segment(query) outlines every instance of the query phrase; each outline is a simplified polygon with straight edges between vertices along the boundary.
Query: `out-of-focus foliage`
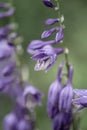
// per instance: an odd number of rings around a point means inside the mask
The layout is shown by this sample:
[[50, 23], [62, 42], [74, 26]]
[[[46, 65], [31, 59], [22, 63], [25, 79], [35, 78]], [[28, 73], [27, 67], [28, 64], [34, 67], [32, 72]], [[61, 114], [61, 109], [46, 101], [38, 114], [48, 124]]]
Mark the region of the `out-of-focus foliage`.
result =
[[[16, 8], [15, 17], [16, 21], [19, 25], [18, 31], [24, 38], [23, 47], [25, 51], [23, 56], [22, 59], [22, 63], [27, 64], [29, 68], [29, 81], [34, 85], [38, 87], [45, 95], [43, 102], [43, 104], [41, 108], [37, 108], [37, 128], [38, 126], [40, 130], [45, 130], [52, 129], [50, 125], [50, 122], [46, 114], [46, 106], [47, 92], [48, 88], [51, 83], [55, 79], [58, 66], [60, 61], [64, 59], [64, 57], [60, 56], [58, 61], [56, 63], [48, 73], [40, 72], [35, 72], [33, 68], [35, 63], [30, 58], [28, 54], [27, 56], [26, 48], [29, 42], [34, 39], [40, 39], [40, 36], [42, 32], [46, 27], [44, 25], [44, 21], [48, 18], [53, 18], [57, 17], [57, 13], [56, 13], [51, 9], [46, 8], [42, 3], [42, 0], [13, 0], [14, 4]], [[74, 73], [73, 86], [77, 88], [87, 88], [87, 0], [61, 0], [61, 13], [62, 11], [65, 17], [65, 27], [66, 25], [65, 32], [65, 36], [64, 40], [63, 47], [67, 46], [70, 50], [70, 54], [69, 59], [74, 65]], [[0, 95], [0, 130], [1, 130], [1, 121], [3, 117], [6, 113], [10, 111], [11, 107], [11, 101], [5, 97], [4, 97]], [[87, 116], [87, 109], [85, 113], [82, 115], [82, 119], [81, 126], [82, 130], [86, 130], [87, 128], [87, 122], [86, 124]], [[11, 0], [0, 0], [1, 1], [5, 1], [9, 2]]]

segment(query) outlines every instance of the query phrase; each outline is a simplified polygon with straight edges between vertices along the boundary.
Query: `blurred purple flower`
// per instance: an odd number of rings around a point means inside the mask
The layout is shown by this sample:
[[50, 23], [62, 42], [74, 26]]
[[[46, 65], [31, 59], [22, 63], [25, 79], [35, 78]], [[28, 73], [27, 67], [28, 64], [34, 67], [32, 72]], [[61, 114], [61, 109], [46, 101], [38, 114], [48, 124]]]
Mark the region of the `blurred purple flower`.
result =
[[0, 8], [8, 8], [9, 6], [9, 4], [4, 2], [0, 2]]
[[26, 101], [26, 102], [30, 102], [31, 99], [32, 103], [33, 104], [41, 105], [41, 99], [43, 96], [43, 95], [39, 90], [34, 87], [30, 85], [26, 85], [25, 89], [24, 90], [23, 95]]
[[70, 130], [70, 126], [72, 122], [72, 113], [71, 112], [69, 113], [62, 112], [58, 114], [57, 114], [53, 120], [52, 123], [53, 121], [53, 130]]
[[37, 62], [35, 66], [35, 70], [37, 71], [41, 70], [45, 70], [48, 71], [53, 65], [57, 59], [57, 57], [58, 55], [63, 53], [63, 49], [59, 48], [58, 49], [54, 48], [50, 45], [48, 45], [44, 46], [44, 47], [40, 49], [36, 52], [35, 53], [32, 58], [33, 60], [37, 60]]
[[[21, 102], [24, 103], [22, 102], [24, 101], [19, 102], [17, 98], [16, 103], [14, 109], [12, 112], [5, 116], [4, 121], [3, 119], [3, 124], [4, 130], [33, 130], [34, 126], [34, 120], [30, 119], [32, 118], [27, 118], [28, 114], [28, 110], [25, 105], [21, 104]], [[22, 101], [22, 98], [21, 99]]]
[[12, 62], [8, 63], [8, 64], [2, 71], [2, 75], [7, 76], [11, 74], [14, 70], [16, 66], [16, 63], [15, 62]]
[[54, 24], [60, 21], [60, 19], [56, 18], [57, 19], [51, 18], [50, 18], [45, 21], [45, 25], [49, 26]]
[[15, 94], [15, 91], [14, 91], [16, 87], [14, 86], [18, 86], [18, 85], [20, 81], [20, 77], [19, 74], [20, 76], [16, 63], [15, 47], [14, 46], [10, 46], [8, 43], [8, 40], [4, 39], [0, 40], [0, 92], [5, 93], [11, 95], [9, 94], [13, 95], [13, 90]]
[[33, 130], [33, 128], [34, 124], [31, 122], [25, 119], [23, 119], [19, 121], [17, 128], [17, 130]]
[[4, 26], [5, 27], [0, 27], [0, 40], [7, 38], [10, 31], [14, 30], [16, 28], [16, 24], [14, 22], [13, 24], [9, 24]]
[[4, 117], [3, 124], [3, 130], [19, 130], [17, 128], [18, 120], [15, 114], [15, 113], [12, 112], [8, 114]]
[[0, 59], [4, 59], [7, 58], [12, 55], [12, 54], [14, 50], [14, 48], [13, 47], [8, 45], [8, 41], [4, 39], [0, 41]]
[[5, 12], [0, 12], [0, 19], [12, 16], [14, 15], [14, 11], [15, 11], [13, 7], [10, 8], [10, 9]]

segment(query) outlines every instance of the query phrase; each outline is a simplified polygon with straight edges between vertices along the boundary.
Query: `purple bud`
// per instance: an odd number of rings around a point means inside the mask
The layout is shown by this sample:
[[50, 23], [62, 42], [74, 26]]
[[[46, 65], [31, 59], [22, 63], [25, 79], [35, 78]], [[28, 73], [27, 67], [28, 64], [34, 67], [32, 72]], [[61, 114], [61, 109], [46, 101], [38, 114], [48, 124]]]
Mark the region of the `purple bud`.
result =
[[57, 114], [53, 120], [53, 130], [70, 130], [70, 128], [72, 121], [72, 112], [68, 113], [62, 112], [58, 114]]
[[59, 33], [57, 33], [55, 38], [56, 42], [61, 42], [64, 36], [63, 35], [63, 28], [60, 28], [58, 32]]
[[48, 114], [50, 118], [53, 118], [58, 112], [59, 111], [57, 105], [58, 107], [59, 96], [62, 88], [58, 80], [56, 79], [51, 85], [48, 91], [48, 96], [47, 109]]
[[72, 109], [72, 104], [73, 92], [72, 83], [73, 69], [71, 64], [69, 67], [69, 75], [68, 80], [66, 84], [64, 84], [64, 88], [62, 90], [60, 94], [59, 105], [59, 110], [61, 111], [70, 112]]
[[49, 26], [54, 24], [60, 21], [60, 19], [56, 19], [50, 18], [45, 21], [45, 25]]
[[51, 8], [54, 8], [56, 6], [51, 2], [49, 1], [51, 0], [43, 0], [44, 5]]
[[41, 38], [47, 38], [51, 36], [56, 30], [56, 28], [53, 28], [49, 30], [46, 30], [42, 33]]
[[33, 42], [32, 40], [28, 46], [28, 50], [27, 48], [28, 53], [32, 54], [36, 53], [34, 52], [37, 51], [37, 50], [42, 48], [43, 46], [53, 44], [55, 43], [55, 40], [46, 41], [38, 40], [33, 40]]

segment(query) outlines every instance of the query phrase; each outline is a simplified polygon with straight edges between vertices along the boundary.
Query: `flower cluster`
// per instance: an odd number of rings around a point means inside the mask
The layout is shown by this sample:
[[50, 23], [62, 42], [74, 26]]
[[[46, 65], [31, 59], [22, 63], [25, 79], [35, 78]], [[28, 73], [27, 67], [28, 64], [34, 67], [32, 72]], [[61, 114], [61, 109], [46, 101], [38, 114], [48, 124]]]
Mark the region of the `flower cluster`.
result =
[[49, 89], [48, 96], [47, 108], [48, 114], [52, 121], [53, 125], [53, 130], [69, 130], [70, 128], [70, 124], [71, 126], [73, 116], [72, 113], [73, 112], [72, 109], [72, 104], [73, 94], [72, 79], [73, 73], [73, 69], [72, 65], [69, 65], [69, 71], [67, 81], [62, 84], [63, 76], [64, 78], [65, 74], [63, 71], [64, 62], [62, 62], [59, 67], [58, 72], [57, 78], [56, 79], [51, 85]]
[[[55, 4], [49, 0], [43, 0], [43, 4], [47, 7], [48, 7], [56, 11], [58, 11], [58, 18], [50, 18], [45, 21], [45, 25], [49, 27], [50, 25], [51, 29], [44, 30], [43, 33], [41, 35], [41, 40], [35, 40], [31, 41], [27, 49], [28, 53], [33, 54], [32, 59], [37, 61], [35, 68], [36, 71], [41, 70], [43, 70], [48, 71], [53, 65], [57, 59], [58, 55], [64, 53], [65, 57], [65, 61], [61, 63], [58, 69], [58, 73], [56, 79], [51, 85], [48, 92], [47, 111], [48, 114], [52, 121], [53, 130], [70, 130], [71, 128], [71, 123], [74, 129], [78, 129], [76, 125], [76, 121], [74, 124], [74, 116], [76, 116], [74, 112], [77, 112], [82, 109], [86, 107], [87, 107], [87, 100], [86, 102], [87, 96], [87, 90], [73, 89], [72, 84], [73, 71], [73, 67], [72, 64], [69, 63], [68, 58], [68, 49], [58, 48], [54, 48], [53, 45], [58, 44], [63, 42], [63, 37], [64, 37], [63, 33], [64, 27], [63, 21], [64, 23], [64, 19], [63, 15], [60, 14], [60, 5], [59, 0], [55, 0]], [[54, 39], [48, 40], [46, 39], [48, 38], [54, 34], [54, 33], [56, 34]], [[63, 69], [65, 65], [67, 69], [67, 72], [64, 72]], [[76, 107], [72, 107], [75, 105], [79, 106], [76, 110]], [[68, 81], [62, 81], [64, 80], [64, 76], [67, 80]], [[57, 22], [58, 24], [58, 26], [54, 26]]]
[[[17, 47], [14, 40], [18, 38], [18, 33], [12, 31], [14, 31], [16, 27], [16, 24], [14, 23], [9, 23], [11, 24], [7, 24], [1, 27], [0, 28], [0, 93], [2, 93], [10, 96], [13, 100], [14, 106], [12, 111], [4, 117], [3, 124], [3, 129], [6, 130], [33, 130], [35, 126], [35, 118], [34, 109], [36, 105], [41, 105], [41, 99], [43, 96], [43, 94], [39, 92], [39, 90], [27, 83], [22, 79], [20, 70], [19, 69], [19, 63], [17, 60]], [[2, 2], [1, 4], [0, 2], [0, 10], [2, 9], [4, 10], [0, 12], [0, 19], [8, 18], [10, 22], [11, 17], [13, 17], [14, 13], [14, 9], [11, 5], [9, 2], [9, 4], [7, 3]]]
[[[57, 24], [55, 23], [59, 23], [59, 26], [53, 27], [51, 27], [51, 29], [43, 31], [42, 35], [41, 33], [41, 39], [43, 40], [35, 40], [31, 41], [29, 45], [27, 50], [28, 52], [29, 53], [33, 55], [32, 58], [32, 59], [37, 61], [37, 62], [34, 69], [37, 71], [39, 70], [43, 70], [48, 71], [53, 65], [57, 59], [58, 55], [62, 54], [64, 51], [64, 49], [60, 48], [54, 48], [52, 45], [61, 43], [63, 39], [63, 28], [64, 30], [63, 21], [63, 16], [62, 16], [58, 18], [50, 18], [45, 21], [45, 25], [47, 26], [51, 26]], [[49, 1], [45, 0], [43, 1], [45, 5], [49, 7], [54, 8], [54, 5], [48, 0]], [[56, 35], [54, 39], [52, 40], [47, 40], [47, 38], [48, 38], [54, 33], [56, 33]]]
[[21, 92], [20, 90], [20, 94], [18, 91], [18, 95], [15, 100], [15, 104], [14, 108], [10, 113], [6, 115], [3, 121], [3, 126], [4, 130], [33, 130], [35, 127], [35, 118], [34, 109], [35, 105], [40, 105], [41, 103], [41, 99], [43, 95], [34, 87], [28, 84], [28, 83], [26, 84], [25, 82], [24, 87], [25, 85], [25, 89], [22, 89], [21, 85], [20, 87], [19, 85]]

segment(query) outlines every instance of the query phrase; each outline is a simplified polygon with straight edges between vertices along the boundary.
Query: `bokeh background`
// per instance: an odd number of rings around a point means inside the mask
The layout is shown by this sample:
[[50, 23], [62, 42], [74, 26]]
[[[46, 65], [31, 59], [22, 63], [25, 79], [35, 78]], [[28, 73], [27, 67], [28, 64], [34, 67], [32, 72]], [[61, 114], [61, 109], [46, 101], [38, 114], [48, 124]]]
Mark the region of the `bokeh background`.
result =
[[[60, 61], [64, 59], [64, 57], [60, 55], [59, 59], [48, 73], [43, 72], [45, 71], [35, 72], [33, 68], [34, 68], [35, 62], [30, 59], [30, 55], [28, 55], [26, 50], [28, 45], [31, 40], [36, 39], [40, 39], [41, 34], [44, 29], [48, 29], [44, 26], [44, 21], [48, 18], [53, 18], [57, 17], [57, 13], [56, 13], [51, 9], [46, 8], [42, 3], [42, 0], [12, 0], [14, 1], [14, 5], [16, 9], [15, 16], [15, 20], [19, 25], [18, 31], [20, 34], [24, 39], [23, 46], [24, 50], [24, 54], [21, 59], [22, 64], [27, 65], [29, 70], [29, 82], [33, 85], [40, 89], [40, 91], [44, 93], [45, 94], [44, 98], [42, 102], [42, 106], [36, 108], [37, 118], [37, 125], [40, 130], [52, 130], [51, 125], [51, 123], [46, 113], [46, 109], [47, 93], [49, 86], [54, 80], [55, 79], [58, 67]], [[66, 26], [64, 34], [64, 43], [63, 47], [67, 46], [70, 50], [69, 60], [73, 63], [74, 67], [74, 71], [73, 86], [76, 88], [87, 88], [87, 0], [61, 0], [61, 11], [64, 15], [65, 17], [65, 26]], [[12, 103], [10, 99], [1, 95], [0, 96], [0, 130], [2, 130], [2, 120], [5, 114], [11, 111], [12, 105]], [[80, 127], [81, 125], [81, 130], [87, 130], [87, 110], [84, 110], [82, 114]], [[0, 2], [3, 1], [11, 1], [9, 0], [0, 0]]]

